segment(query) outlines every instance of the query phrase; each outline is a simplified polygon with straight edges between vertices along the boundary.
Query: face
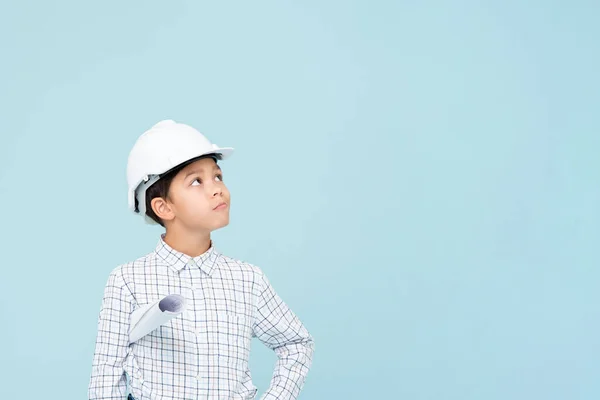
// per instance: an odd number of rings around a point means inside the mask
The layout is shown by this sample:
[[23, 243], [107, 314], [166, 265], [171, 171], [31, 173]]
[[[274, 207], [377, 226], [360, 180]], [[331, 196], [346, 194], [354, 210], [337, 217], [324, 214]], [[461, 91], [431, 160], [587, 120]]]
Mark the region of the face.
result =
[[188, 165], [175, 176], [171, 184], [166, 204], [171, 221], [175, 221], [190, 231], [212, 231], [228, 225], [229, 218], [230, 195], [223, 181], [222, 173], [216, 162], [211, 158], [204, 158]]

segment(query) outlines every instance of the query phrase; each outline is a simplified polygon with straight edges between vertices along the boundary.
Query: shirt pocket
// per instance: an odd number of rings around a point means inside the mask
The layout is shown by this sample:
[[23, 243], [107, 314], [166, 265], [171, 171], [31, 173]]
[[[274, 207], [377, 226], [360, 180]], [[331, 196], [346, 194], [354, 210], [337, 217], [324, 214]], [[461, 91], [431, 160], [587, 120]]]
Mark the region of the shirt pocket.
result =
[[210, 343], [215, 352], [216, 360], [220, 366], [233, 368], [240, 371], [245, 370], [248, 361], [251, 341], [251, 330], [248, 318], [243, 314], [227, 312], [216, 312], [211, 315], [214, 319], [214, 334]]

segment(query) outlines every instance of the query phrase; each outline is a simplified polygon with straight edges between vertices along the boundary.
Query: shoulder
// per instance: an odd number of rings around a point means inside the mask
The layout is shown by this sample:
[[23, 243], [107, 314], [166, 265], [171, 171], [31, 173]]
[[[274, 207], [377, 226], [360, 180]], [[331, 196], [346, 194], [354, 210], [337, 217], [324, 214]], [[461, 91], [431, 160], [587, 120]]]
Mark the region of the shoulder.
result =
[[110, 271], [107, 282], [107, 286], [112, 286], [120, 289], [124, 289], [130, 293], [134, 293], [133, 286], [136, 280], [143, 276], [145, 268], [156, 263], [153, 263], [154, 257], [153, 253], [148, 254], [131, 261], [125, 262], [116, 266]]
[[138, 258], [134, 260], [126, 262], [117, 266], [117, 267], [113, 269], [113, 273], [121, 274], [125, 280], [132, 279], [134, 276], [139, 275], [149, 266], [155, 266], [157, 263], [157, 259], [156, 254], [152, 252]]
[[235, 275], [242, 276], [246, 279], [256, 284], [260, 287], [264, 285], [266, 278], [264, 271], [258, 266], [252, 263], [235, 258], [220, 254], [219, 261], [219, 267], [227, 273], [231, 273]]
[[228, 270], [249, 273], [258, 276], [263, 276], [263, 271], [259, 267], [251, 263], [235, 258], [220, 254], [219, 260], [219, 264]]

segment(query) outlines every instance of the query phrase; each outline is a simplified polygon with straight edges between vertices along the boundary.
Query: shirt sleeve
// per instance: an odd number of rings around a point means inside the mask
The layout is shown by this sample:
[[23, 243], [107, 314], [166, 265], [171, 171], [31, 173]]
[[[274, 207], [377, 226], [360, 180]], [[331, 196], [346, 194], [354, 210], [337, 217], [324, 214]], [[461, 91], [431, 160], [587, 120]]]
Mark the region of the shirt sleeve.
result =
[[128, 396], [126, 376], [123, 365], [128, 349], [128, 340], [129, 320], [132, 309], [133, 297], [126, 287], [120, 270], [114, 270], [109, 277], [104, 292], [101, 308], [99, 313], [96, 342], [92, 365], [92, 371], [88, 391], [88, 400], [112, 400], [116, 399], [123, 400]]
[[254, 335], [263, 343], [275, 352], [278, 356], [270, 386], [260, 400], [292, 400], [297, 398], [303, 386], [311, 364], [314, 350], [314, 340], [300, 320], [288, 307], [276, 293], [265, 275], [260, 273], [260, 292], [257, 305], [257, 314], [253, 325]]

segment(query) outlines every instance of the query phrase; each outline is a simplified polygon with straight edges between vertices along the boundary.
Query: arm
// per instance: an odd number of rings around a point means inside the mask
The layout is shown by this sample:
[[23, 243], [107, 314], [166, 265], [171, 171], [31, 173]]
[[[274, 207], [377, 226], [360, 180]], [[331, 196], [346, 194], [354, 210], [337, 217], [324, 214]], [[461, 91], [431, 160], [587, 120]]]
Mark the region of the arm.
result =
[[312, 337], [297, 317], [287, 306], [276, 293], [265, 276], [261, 272], [260, 281], [260, 292], [257, 307], [257, 315], [253, 325], [254, 333], [258, 339], [275, 352], [278, 357], [270, 386], [261, 399], [266, 400], [292, 400], [297, 398], [304, 384], [306, 376], [311, 365], [314, 348], [314, 342]]
[[113, 271], [109, 277], [105, 289], [98, 321], [98, 329], [92, 367], [92, 371], [88, 391], [88, 399], [93, 400], [101, 400], [115, 399], [124, 400], [127, 396], [127, 384], [123, 364], [128, 348], [128, 341], [129, 319], [132, 308], [133, 297], [126, 287], [121, 272]]

